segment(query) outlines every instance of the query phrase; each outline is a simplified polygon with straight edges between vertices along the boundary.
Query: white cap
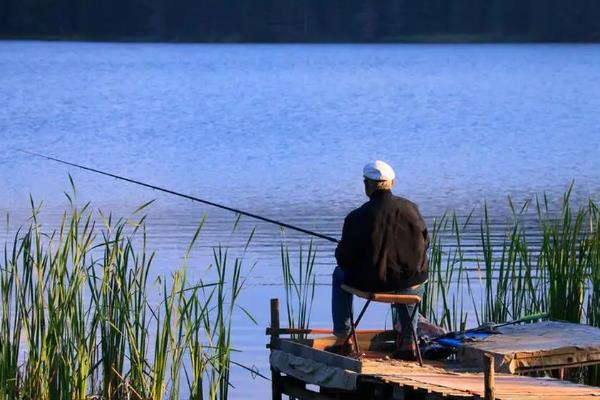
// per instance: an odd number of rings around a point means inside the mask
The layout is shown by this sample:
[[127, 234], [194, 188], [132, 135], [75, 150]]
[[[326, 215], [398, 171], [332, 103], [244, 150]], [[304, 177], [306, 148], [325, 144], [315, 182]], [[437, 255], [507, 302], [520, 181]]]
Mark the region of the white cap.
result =
[[376, 181], [384, 181], [393, 180], [395, 177], [395, 173], [391, 166], [383, 161], [377, 159], [376, 161], [366, 164], [363, 169], [363, 176], [368, 179]]

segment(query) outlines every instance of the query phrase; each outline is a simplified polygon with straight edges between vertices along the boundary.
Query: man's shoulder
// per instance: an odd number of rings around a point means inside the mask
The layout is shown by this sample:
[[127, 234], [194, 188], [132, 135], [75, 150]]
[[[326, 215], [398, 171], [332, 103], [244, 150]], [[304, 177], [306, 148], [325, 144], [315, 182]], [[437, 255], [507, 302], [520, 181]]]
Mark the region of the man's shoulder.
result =
[[419, 224], [424, 224], [424, 222], [418, 207], [417, 204], [403, 197], [394, 195], [394, 200], [395, 206], [399, 213], [401, 215], [405, 218]]
[[392, 197], [396, 205], [403, 208], [406, 208], [414, 210], [418, 209], [418, 207], [415, 203], [408, 199], [400, 196], [394, 195]]
[[367, 211], [369, 207], [369, 202], [366, 202], [362, 204], [362, 205], [348, 213], [346, 217], [346, 220], [350, 220], [354, 219], [359, 218], [364, 215]]

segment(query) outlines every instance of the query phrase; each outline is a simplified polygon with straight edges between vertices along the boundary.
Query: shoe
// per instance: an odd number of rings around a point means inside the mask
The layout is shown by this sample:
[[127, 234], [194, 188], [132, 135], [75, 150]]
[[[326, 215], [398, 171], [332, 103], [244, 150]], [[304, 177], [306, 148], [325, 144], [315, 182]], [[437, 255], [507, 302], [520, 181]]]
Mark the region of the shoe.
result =
[[348, 343], [344, 344], [335, 344], [328, 346], [324, 348], [324, 351], [340, 355], [346, 356], [350, 355], [353, 349], [352, 345]]
[[407, 361], [415, 361], [418, 359], [417, 358], [414, 351], [410, 350], [396, 350], [392, 353], [391, 358], [396, 359]]
[[324, 350], [325, 351], [332, 353], [345, 356], [350, 355], [353, 350], [353, 343], [351, 339], [346, 341], [346, 337], [343, 338], [339, 337], [334, 344], [325, 347]]
[[417, 361], [417, 355], [416, 357], [417, 352], [416, 343], [403, 343], [403, 345], [395, 350], [392, 354], [392, 358], [399, 359], [407, 361]]

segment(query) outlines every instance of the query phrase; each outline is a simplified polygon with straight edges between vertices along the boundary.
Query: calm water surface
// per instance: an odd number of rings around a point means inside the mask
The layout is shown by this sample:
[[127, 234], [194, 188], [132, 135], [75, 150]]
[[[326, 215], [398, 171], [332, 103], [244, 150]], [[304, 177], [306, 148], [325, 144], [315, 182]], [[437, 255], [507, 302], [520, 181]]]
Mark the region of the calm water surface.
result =
[[[267, 322], [269, 297], [283, 297], [279, 264], [280, 230], [275, 227], [243, 219], [239, 232], [230, 235], [235, 216], [99, 176], [95, 176], [15, 153], [15, 147], [38, 151], [286, 221], [338, 237], [344, 215], [364, 201], [360, 172], [364, 163], [375, 158], [385, 159], [397, 169], [398, 192], [416, 201], [429, 221], [451, 207], [463, 213], [480, 206], [484, 197], [498, 219], [506, 212], [507, 195], [521, 201], [545, 190], [556, 199], [574, 179], [577, 199], [600, 195], [600, 45], [205, 45], [0, 42], [0, 213], [11, 213], [9, 231], [24, 221], [30, 195], [45, 202], [43, 221], [50, 230], [67, 203], [62, 192], [69, 189], [68, 172], [75, 178], [80, 203], [91, 199], [95, 207], [125, 216], [150, 199], [158, 199], [148, 211], [151, 247], [158, 252], [155, 274], [175, 270], [200, 218], [208, 211], [208, 223], [190, 265], [192, 274], [202, 275], [210, 260], [210, 248], [220, 243], [238, 250], [253, 226], [258, 230], [246, 258], [247, 265], [257, 262], [243, 297], [244, 304], [255, 311], [259, 327], [240, 317], [236, 322], [235, 346], [243, 350], [236, 361], [254, 365], [268, 373], [264, 331]], [[318, 241], [319, 302], [313, 311], [313, 326], [329, 326], [328, 275], [333, 267], [331, 244]], [[234, 398], [245, 398], [252, 390], [257, 398], [267, 397], [269, 383], [250, 380], [245, 372], [234, 372]], [[285, 232], [291, 248], [306, 244], [309, 238]], [[380, 327], [382, 314], [372, 310], [365, 326]]]

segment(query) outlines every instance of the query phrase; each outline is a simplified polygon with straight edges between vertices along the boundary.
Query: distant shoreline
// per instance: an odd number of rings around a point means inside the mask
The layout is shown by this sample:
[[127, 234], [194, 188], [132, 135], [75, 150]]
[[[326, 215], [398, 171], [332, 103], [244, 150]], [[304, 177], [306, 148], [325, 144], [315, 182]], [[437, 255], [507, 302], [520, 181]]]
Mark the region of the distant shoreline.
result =
[[600, 44], [600, 39], [575, 41], [564, 41], [536, 40], [529, 37], [519, 36], [503, 37], [495, 35], [409, 35], [400, 37], [374, 40], [349, 40], [335, 39], [288, 41], [270, 41], [242, 40], [238, 38], [223, 38], [219, 40], [208, 40], [188, 38], [175, 38], [167, 39], [156, 37], [117, 37], [113, 36], [99, 37], [78, 36], [68, 35], [63, 36], [47, 35], [0, 35], [0, 41], [35, 41], [64, 42], [144, 43], [187, 44]]

